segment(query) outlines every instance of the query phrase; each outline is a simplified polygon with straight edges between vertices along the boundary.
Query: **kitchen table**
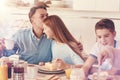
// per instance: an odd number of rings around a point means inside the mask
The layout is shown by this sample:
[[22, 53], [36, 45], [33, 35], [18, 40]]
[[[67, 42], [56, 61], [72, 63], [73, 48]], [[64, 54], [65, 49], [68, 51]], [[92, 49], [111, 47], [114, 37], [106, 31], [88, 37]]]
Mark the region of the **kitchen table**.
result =
[[[66, 79], [65, 73], [64, 72], [59, 74], [58, 73], [56, 74], [50, 74], [40, 73], [38, 70], [37, 76], [34, 78], [30, 78], [30, 74], [32, 73], [29, 73], [25, 72], [24, 75], [24, 80], [50, 80], [50, 78], [59, 78], [54, 80], [68, 80], [70, 79]], [[12, 71], [12, 78], [8, 79], [9, 80], [13, 80], [13, 69]]]
[[[50, 78], [56, 77], [60, 78], [55, 80], [68, 80], [70, 79], [66, 79], [66, 77], [64, 73], [62, 74], [44, 74], [38, 73], [37, 77], [32, 79], [33, 78], [29, 78], [29, 76], [26, 72], [25, 75], [25, 79], [23, 80], [50, 80]], [[13, 78], [9, 79], [7, 80], [13, 80]]]

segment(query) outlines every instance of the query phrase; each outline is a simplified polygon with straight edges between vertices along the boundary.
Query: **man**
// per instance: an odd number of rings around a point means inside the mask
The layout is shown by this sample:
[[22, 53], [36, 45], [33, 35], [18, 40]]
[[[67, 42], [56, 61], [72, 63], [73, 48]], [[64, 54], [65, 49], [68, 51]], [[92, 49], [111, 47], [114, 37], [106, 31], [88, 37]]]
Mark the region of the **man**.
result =
[[13, 50], [4, 50], [3, 53], [4, 56], [9, 56], [13, 54], [17, 51], [18, 51], [19, 56], [20, 54], [20, 59], [27, 61], [28, 63], [37, 64], [40, 62], [46, 62], [51, 61], [52, 57], [51, 46], [52, 40], [46, 38], [46, 36], [43, 32], [43, 28], [42, 23], [43, 21], [47, 16], [48, 15], [46, 7], [47, 8], [48, 6], [46, 4], [42, 3], [40, 4], [35, 6], [30, 9], [29, 16], [30, 21], [32, 25], [32, 28], [18, 31], [14, 36], [13, 34], [13, 39], [15, 42], [15, 48], [14, 46]]

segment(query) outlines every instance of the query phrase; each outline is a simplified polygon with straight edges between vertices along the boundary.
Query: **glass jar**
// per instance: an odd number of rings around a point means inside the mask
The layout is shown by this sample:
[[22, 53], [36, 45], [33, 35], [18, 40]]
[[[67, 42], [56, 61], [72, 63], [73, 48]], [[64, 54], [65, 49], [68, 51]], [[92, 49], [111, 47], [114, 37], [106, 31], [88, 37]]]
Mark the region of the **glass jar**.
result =
[[1, 61], [0, 62], [0, 80], [8, 80], [8, 67], [6, 63], [7, 62]]
[[85, 74], [82, 68], [75, 68], [73, 69], [72, 69], [70, 77], [70, 80], [85, 80]]
[[17, 61], [14, 65], [13, 72], [13, 80], [24, 80], [24, 64], [18, 61], [18, 63]]

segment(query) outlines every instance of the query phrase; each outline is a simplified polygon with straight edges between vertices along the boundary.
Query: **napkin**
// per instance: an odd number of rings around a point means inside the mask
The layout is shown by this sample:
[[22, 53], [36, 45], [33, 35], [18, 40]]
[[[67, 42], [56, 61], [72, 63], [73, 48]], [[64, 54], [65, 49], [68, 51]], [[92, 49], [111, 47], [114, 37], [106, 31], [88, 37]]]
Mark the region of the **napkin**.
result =
[[10, 60], [15, 61], [19, 60], [19, 55], [15, 55], [17, 54], [13, 55], [12, 55], [8, 57], [9, 59]]
[[37, 77], [37, 79], [35, 80], [58, 80], [59, 78], [60, 77], [54, 74], [52, 75], [46, 75], [45, 77], [41, 78], [42, 77]]

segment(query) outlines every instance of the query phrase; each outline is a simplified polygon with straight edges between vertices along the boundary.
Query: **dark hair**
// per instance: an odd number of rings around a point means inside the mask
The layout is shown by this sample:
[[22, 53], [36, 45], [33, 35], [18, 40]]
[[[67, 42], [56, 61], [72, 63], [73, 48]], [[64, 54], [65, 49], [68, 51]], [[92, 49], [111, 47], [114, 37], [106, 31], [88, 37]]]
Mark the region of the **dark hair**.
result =
[[34, 6], [30, 9], [29, 15], [29, 19], [31, 23], [31, 17], [33, 16], [37, 9], [43, 9], [47, 10], [47, 7], [50, 7], [48, 6], [43, 2], [40, 2]]
[[95, 31], [98, 29], [107, 29], [111, 32], [115, 32], [115, 28], [114, 23], [112, 20], [108, 19], [102, 19], [96, 23], [95, 27]]

